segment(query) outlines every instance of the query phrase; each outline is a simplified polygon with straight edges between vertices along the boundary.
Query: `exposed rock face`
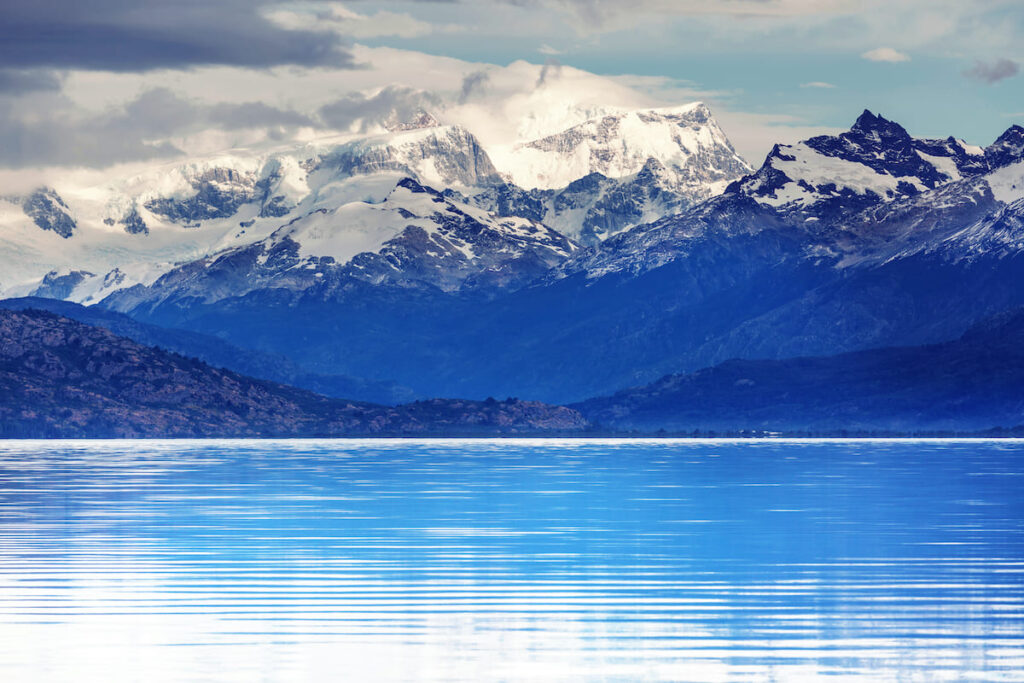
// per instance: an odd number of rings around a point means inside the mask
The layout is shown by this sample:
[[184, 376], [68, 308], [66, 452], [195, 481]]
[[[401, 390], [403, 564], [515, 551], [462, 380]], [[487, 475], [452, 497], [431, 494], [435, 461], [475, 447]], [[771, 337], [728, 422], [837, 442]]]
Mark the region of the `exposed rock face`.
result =
[[258, 178], [253, 173], [244, 173], [231, 168], [214, 168], [194, 178], [192, 182], [196, 193], [189, 197], [181, 199], [171, 198], [160, 198], [149, 200], [144, 207], [153, 213], [171, 220], [191, 225], [204, 220], [233, 216], [243, 204], [253, 201], [256, 195]]
[[70, 210], [62, 198], [53, 190], [49, 188], [40, 188], [27, 196], [22, 201], [22, 207], [26, 215], [30, 217], [37, 226], [44, 230], [50, 230], [65, 238], [70, 238], [77, 226], [76, 222], [70, 214]]
[[373, 137], [341, 145], [321, 157], [311, 168], [311, 172], [319, 171], [342, 177], [390, 172], [403, 174], [429, 184], [439, 184], [446, 187], [480, 187], [501, 182], [501, 177], [487, 153], [473, 134], [458, 126], [441, 126], [401, 130], [391, 135]]
[[588, 426], [581, 416], [570, 409], [514, 399], [479, 402], [441, 399], [393, 407], [334, 399], [212, 368], [194, 359], [143, 346], [100, 329], [43, 312], [0, 310], [0, 435], [11, 437], [146, 437], [311, 436], [435, 434], [495, 434], [577, 432]]
[[120, 221], [127, 233], [132, 234], [136, 234], [149, 235], [149, 229], [137, 210], [133, 208], [130, 212], [123, 217]]
[[522, 216], [543, 222], [585, 245], [597, 245], [603, 240], [643, 223], [651, 222], [689, 207], [694, 202], [690, 193], [680, 192], [671, 172], [657, 159], [649, 158], [638, 173], [622, 178], [610, 178], [595, 172], [573, 181], [567, 187], [557, 190], [534, 189], [527, 191], [509, 184], [492, 187], [465, 200], [502, 216]]
[[1006, 131], [991, 145], [985, 149], [985, 157], [990, 169], [998, 169], [1024, 160], [1024, 127], [1013, 125]]
[[63, 299], [70, 295], [74, 288], [94, 274], [84, 271], [73, 271], [69, 273], [61, 274], [57, 271], [50, 271], [43, 279], [40, 285], [30, 295], [53, 299]]

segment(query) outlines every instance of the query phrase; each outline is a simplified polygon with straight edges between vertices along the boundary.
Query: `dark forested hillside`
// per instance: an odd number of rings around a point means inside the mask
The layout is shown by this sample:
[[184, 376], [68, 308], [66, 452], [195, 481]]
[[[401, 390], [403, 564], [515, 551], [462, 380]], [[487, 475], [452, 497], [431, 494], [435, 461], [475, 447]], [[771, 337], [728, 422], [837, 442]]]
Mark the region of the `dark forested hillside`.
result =
[[501, 401], [432, 400], [394, 407], [331, 398], [212, 367], [196, 359], [145, 346], [102, 329], [45, 312], [0, 310], [0, 435], [8, 437], [169, 437], [423, 435], [485, 435], [575, 432], [586, 428], [586, 422], [574, 410], [512, 399]]
[[956, 341], [933, 345], [869, 350], [826, 357], [808, 357], [780, 360], [734, 360], [694, 373], [669, 375], [651, 384], [574, 405], [588, 418], [608, 428], [644, 430], [729, 430], [752, 429], [792, 431], [881, 430], [903, 431], [936, 430], [970, 431], [1024, 425], [1024, 309], [1018, 309], [981, 322]]

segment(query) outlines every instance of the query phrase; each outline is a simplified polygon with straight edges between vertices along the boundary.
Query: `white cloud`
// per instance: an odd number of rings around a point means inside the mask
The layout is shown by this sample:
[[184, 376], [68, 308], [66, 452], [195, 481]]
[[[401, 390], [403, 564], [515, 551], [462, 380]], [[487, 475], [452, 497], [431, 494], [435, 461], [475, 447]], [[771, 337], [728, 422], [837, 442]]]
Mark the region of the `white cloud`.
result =
[[[489, 150], [554, 133], [618, 107], [636, 108], [678, 105], [700, 100], [707, 102], [740, 154], [756, 165], [776, 142], [793, 141], [828, 131], [795, 116], [743, 112], [736, 102], [740, 93], [706, 88], [695, 82], [658, 76], [600, 76], [568, 66], [549, 67], [545, 79], [539, 78], [546, 65], [517, 61], [505, 66], [471, 62], [406, 50], [354, 45], [351, 53], [365, 68], [343, 71], [330, 68], [279, 67], [268, 71], [227, 67], [131, 74], [77, 71], [68, 73], [61, 93], [46, 96], [61, 99], [60, 109], [85, 120], [111, 116], [110, 111], [129, 110], [143, 92], [162, 87], [201, 111], [250, 113], [255, 92], [261, 104], [295, 118], [295, 125], [284, 131], [289, 137], [266, 136], [261, 128], [226, 129], [224, 122], [208, 129], [189, 128], [186, 136], [175, 129], [170, 136], [161, 138], [158, 130], [147, 139], [154, 144], [167, 142], [191, 157], [219, 153], [232, 146], [271, 147], [295, 144], [337, 134], [350, 134], [349, 120], [356, 121], [363, 130], [395, 108], [398, 113], [421, 104], [444, 123], [458, 123], [472, 130]], [[25, 102], [25, 117], [40, 109], [39, 102]], [[302, 126], [301, 116], [311, 119], [316, 125]], [[233, 108], [215, 107], [228, 104], [245, 105]], [[80, 128], [81, 121], [68, 123]]]
[[836, 85], [827, 82], [819, 81], [812, 81], [800, 85], [801, 88], [829, 89], [833, 89], [837, 87]]
[[563, 51], [555, 48], [547, 44], [544, 44], [539, 47], [537, 51], [542, 54], [551, 56], [563, 54]]
[[629, 88], [645, 93], [661, 102], [672, 105], [682, 104], [695, 101], [716, 100], [720, 101], [730, 99], [738, 93], [730, 91], [710, 89], [701, 87], [693, 81], [662, 76], [652, 76], [632, 74], [609, 76], [607, 78]]
[[457, 27], [449, 26], [437, 26], [404, 13], [399, 13], [383, 10], [370, 15], [359, 14], [336, 2], [298, 3], [286, 7], [279, 6], [267, 11], [264, 15], [274, 23], [289, 30], [329, 30], [354, 39], [385, 37], [413, 38], [439, 31], [452, 32]]
[[713, 113], [736, 150], [746, 160], [756, 168], [762, 163], [774, 144], [792, 144], [815, 136], [843, 132], [839, 129], [815, 125], [799, 117], [785, 114], [769, 114], [733, 111], [723, 107], [713, 108]]
[[906, 54], [889, 47], [881, 47], [863, 53], [861, 57], [870, 61], [896, 63], [905, 62], [910, 61], [910, 57]]

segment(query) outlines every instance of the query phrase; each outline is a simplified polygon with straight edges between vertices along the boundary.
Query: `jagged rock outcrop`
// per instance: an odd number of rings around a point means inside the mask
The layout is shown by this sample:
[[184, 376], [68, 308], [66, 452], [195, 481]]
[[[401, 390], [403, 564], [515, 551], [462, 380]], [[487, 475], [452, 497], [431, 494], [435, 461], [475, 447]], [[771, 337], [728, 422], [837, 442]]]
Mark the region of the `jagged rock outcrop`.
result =
[[26, 215], [41, 229], [51, 231], [65, 238], [70, 238], [77, 227], [77, 223], [71, 215], [69, 207], [55, 190], [43, 187], [32, 192], [21, 200], [22, 207]]

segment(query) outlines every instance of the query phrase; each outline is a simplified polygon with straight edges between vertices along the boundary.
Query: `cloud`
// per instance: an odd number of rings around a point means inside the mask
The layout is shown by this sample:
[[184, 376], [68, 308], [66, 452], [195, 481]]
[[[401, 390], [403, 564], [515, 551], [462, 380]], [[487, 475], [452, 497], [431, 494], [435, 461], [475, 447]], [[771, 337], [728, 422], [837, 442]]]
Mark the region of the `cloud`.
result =
[[469, 74], [463, 79], [458, 100], [459, 104], [465, 104], [472, 97], [476, 94], [481, 92], [485, 89], [490, 77], [486, 71], [476, 71]]
[[763, 160], [775, 143], [791, 143], [819, 135], [841, 132], [837, 129], [818, 125], [801, 115], [782, 113], [759, 113], [747, 111], [736, 101], [740, 93], [736, 91], [703, 89], [691, 81], [655, 76], [624, 75], [612, 77], [608, 79], [650, 96], [651, 100], [633, 106], [668, 106], [698, 100], [706, 102], [733, 146], [742, 157], [756, 166]]
[[18, 95], [26, 93], [41, 91], [55, 91], [60, 90], [63, 81], [59, 73], [50, 70], [38, 69], [19, 70], [15, 69], [0, 69], [0, 94], [9, 95]]
[[374, 126], [394, 122], [405, 122], [411, 120], [422, 110], [428, 110], [440, 104], [440, 99], [434, 94], [404, 86], [388, 86], [371, 95], [352, 93], [319, 108], [319, 117], [327, 127], [337, 130], [349, 130], [356, 129], [361, 132], [365, 132]]
[[562, 66], [561, 62], [553, 57], [549, 57], [545, 62], [540, 72], [535, 85], [536, 88], [541, 88], [552, 78], [556, 79], [560, 76]]
[[840, 133], [839, 129], [816, 125], [798, 116], [782, 114], [768, 114], [738, 111], [733, 111], [727, 108], [718, 107], [713, 109], [713, 113], [730, 141], [741, 156], [755, 167], [759, 166], [775, 143], [791, 144], [819, 135]]
[[827, 82], [819, 81], [812, 81], [800, 85], [800, 88], [830, 89], [833, 89], [837, 87], [836, 85]]
[[1020, 65], [1011, 59], [1001, 58], [991, 62], [976, 61], [973, 67], [964, 71], [963, 75], [971, 79], [983, 82], [989, 84], [993, 84], [1002, 80], [1016, 76], [1020, 71]]
[[910, 57], [906, 54], [889, 47], [881, 47], [862, 53], [861, 57], [869, 61], [897, 63], [910, 61]]
[[252, 128], [268, 131], [271, 137], [279, 130], [318, 125], [312, 119], [297, 112], [279, 109], [260, 102], [204, 104], [185, 99], [166, 89], [158, 88], [144, 92], [124, 105], [91, 115], [81, 116], [70, 103], [56, 95], [46, 102], [0, 105], [0, 147], [5, 151], [0, 157], [0, 167], [47, 166], [63, 165], [99, 168], [122, 162], [174, 157], [184, 152], [171, 138], [213, 129], [233, 131]]
[[450, 32], [458, 28], [453, 26], [438, 27], [404, 13], [399, 13], [383, 10], [370, 15], [359, 14], [336, 2], [297, 5], [297, 7], [277, 6], [269, 8], [264, 12], [264, 16], [277, 25], [289, 30], [319, 31], [330, 30], [347, 37], [358, 39], [393, 36], [403, 38], [412, 38], [426, 35], [439, 30]]
[[547, 44], [543, 44], [536, 50], [541, 54], [553, 56], [563, 54], [563, 51], [557, 49]]
[[704, 0], [634, 0], [628, 3], [617, 0], [503, 0], [508, 4], [527, 7], [555, 7], [571, 13], [575, 19], [582, 21], [594, 28], [614, 30], [624, 18], [636, 17], [642, 14], [655, 15], [750, 17], [770, 17], [803, 16], [810, 14], [828, 14], [844, 11], [847, 6], [842, 0], [730, 0], [715, 2]]
[[720, 101], [733, 99], [739, 91], [717, 90], [699, 87], [697, 83], [688, 80], [662, 76], [653, 76], [630, 74], [607, 76], [608, 79], [634, 90], [655, 97], [661, 104], [675, 105], [697, 101], [715, 100]]
[[170, 4], [165, 0], [33, 0], [29, 2], [0, 2], [0, 63], [7, 68], [27, 68], [87, 69], [126, 72], [168, 68], [183, 69], [201, 65], [227, 65], [261, 68], [276, 65], [330, 65], [336, 67], [356, 66], [341, 37], [328, 31], [286, 29], [269, 21], [260, 13], [271, 0], [184, 0]]

